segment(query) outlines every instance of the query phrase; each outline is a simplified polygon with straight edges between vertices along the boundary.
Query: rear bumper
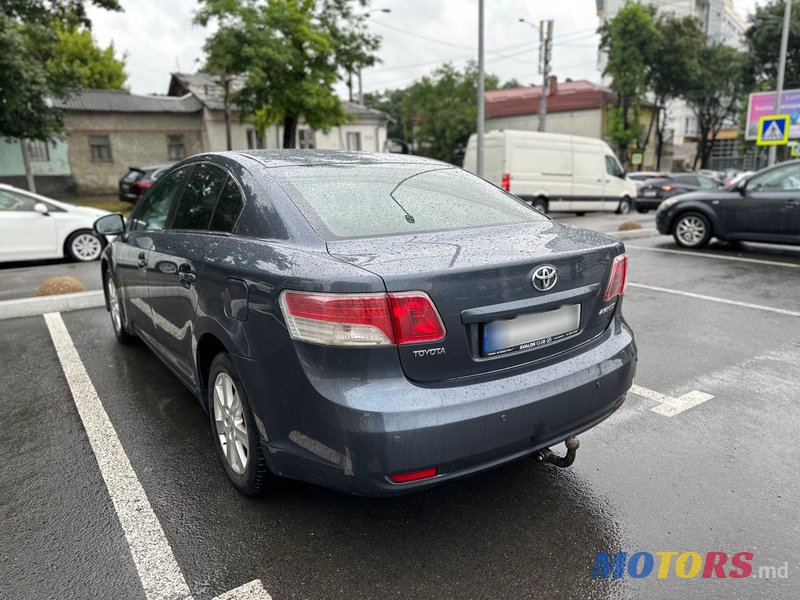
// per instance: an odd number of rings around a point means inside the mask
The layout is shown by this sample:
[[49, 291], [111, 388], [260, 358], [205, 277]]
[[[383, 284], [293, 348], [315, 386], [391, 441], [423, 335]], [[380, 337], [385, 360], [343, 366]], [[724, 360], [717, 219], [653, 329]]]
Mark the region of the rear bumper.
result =
[[[401, 378], [370, 380], [360, 386], [349, 380], [334, 381], [307, 372], [301, 383], [288, 365], [239, 359], [237, 365], [266, 438], [265, 453], [272, 470], [282, 475], [361, 495], [391, 495], [417, 490], [504, 464], [592, 428], [620, 407], [635, 375], [637, 351], [632, 333], [622, 317], [616, 317], [609, 328], [582, 353], [546, 367], [478, 383], [448, 387], [421, 387]], [[438, 468], [437, 477], [401, 485], [390, 482], [386, 476], [429, 468]], [[280, 394], [253, 395], [253, 390], [283, 390]], [[264, 385], [264, 372], [270, 371], [271, 386]]]
[[665, 198], [655, 197], [646, 197], [638, 196], [636, 200], [636, 206], [639, 208], [643, 208], [651, 210], [657, 209], [659, 205], [663, 202]]

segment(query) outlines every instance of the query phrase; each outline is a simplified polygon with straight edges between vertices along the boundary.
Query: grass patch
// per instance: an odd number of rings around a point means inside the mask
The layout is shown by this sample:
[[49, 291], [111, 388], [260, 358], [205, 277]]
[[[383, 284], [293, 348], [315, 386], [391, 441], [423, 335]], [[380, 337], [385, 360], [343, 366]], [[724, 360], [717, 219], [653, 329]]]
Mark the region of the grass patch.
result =
[[133, 208], [134, 204], [126, 201], [122, 201], [115, 197], [107, 197], [100, 196], [96, 197], [89, 197], [68, 201], [78, 206], [86, 206], [109, 211], [122, 213], [126, 218]]

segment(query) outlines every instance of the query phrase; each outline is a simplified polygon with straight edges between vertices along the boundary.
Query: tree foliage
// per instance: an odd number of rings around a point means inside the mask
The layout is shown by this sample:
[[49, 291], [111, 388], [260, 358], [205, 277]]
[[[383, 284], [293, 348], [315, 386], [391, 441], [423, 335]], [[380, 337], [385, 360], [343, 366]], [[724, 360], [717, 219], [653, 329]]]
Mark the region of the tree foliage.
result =
[[125, 57], [116, 59], [113, 44], [105, 48], [97, 46], [90, 31], [83, 26], [66, 29], [57, 25], [55, 29], [56, 39], [52, 49], [51, 57], [46, 61], [46, 68], [54, 80], [62, 83], [64, 88], [124, 89], [127, 78], [125, 71]]
[[633, 142], [643, 150], [639, 142], [642, 129], [640, 119], [641, 109], [648, 89], [649, 71], [661, 43], [661, 33], [656, 26], [654, 16], [655, 8], [629, 2], [611, 19], [604, 23], [599, 32], [601, 36], [601, 49], [607, 53], [607, 65], [603, 73], [612, 77], [611, 89], [616, 93], [617, 101], [609, 112], [609, 134], [616, 146], [620, 159], [625, 163], [628, 159], [628, 149]]
[[[757, 6], [755, 12], [750, 18], [750, 26], [746, 32], [747, 54], [745, 66], [745, 83], [748, 87], [765, 90], [776, 88], [780, 44], [785, 6], [784, 0], [774, 0], [768, 4]], [[793, 0], [787, 54], [784, 89], [788, 89], [800, 87], [800, 16], [800, 0]]]
[[[414, 144], [417, 152], [448, 162], [458, 162], [456, 155], [459, 149], [465, 147], [469, 137], [476, 130], [477, 108], [477, 66], [473, 61], [461, 71], [447, 63], [402, 90], [389, 90], [380, 94], [371, 94], [366, 97], [365, 102], [368, 106], [385, 111], [390, 116], [389, 137], [398, 137]], [[485, 75], [485, 87], [486, 91], [498, 89], [499, 79], [493, 75]]]
[[690, 81], [690, 89], [684, 97], [697, 118], [698, 126], [697, 152], [694, 166], [707, 167], [719, 131], [737, 115], [741, 108], [741, 101], [745, 91], [743, 76], [744, 55], [735, 49], [721, 44], [713, 44], [703, 48], [699, 58], [699, 67]]
[[206, 70], [217, 74], [243, 76], [243, 86], [234, 93], [232, 99], [244, 116], [257, 115], [260, 124], [282, 122], [284, 127], [284, 147], [294, 147], [297, 123], [301, 118], [313, 128], [327, 130], [346, 121], [348, 117], [333, 89], [334, 84], [359, 68], [373, 64], [380, 39], [367, 33], [364, 12], [369, 0], [201, 0], [201, 6], [195, 20], [203, 26], [215, 21], [219, 27], [206, 41]]
[[65, 98], [72, 92], [77, 80], [62, 69], [55, 73], [47, 68], [48, 61], [52, 60], [58, 41], [56, 29], [70, 30], [81, 24], [89, 26], [85, 10], [87, 3], [111, 10], [119, 10], [118, 0], [0, 0], [0, 91], [0, 136], [8, 138], [27, 138], [39, 140], [51, 140], [62, 132], [61, 113], [53, 106], [52, 99]]

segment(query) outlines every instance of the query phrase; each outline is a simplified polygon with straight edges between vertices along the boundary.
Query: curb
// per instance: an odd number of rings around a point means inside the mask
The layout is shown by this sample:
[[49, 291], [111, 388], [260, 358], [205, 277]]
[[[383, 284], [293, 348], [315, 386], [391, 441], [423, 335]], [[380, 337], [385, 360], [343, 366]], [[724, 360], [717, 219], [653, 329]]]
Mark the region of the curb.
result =
[[605, 234], [621, 240], [625, 240], [654, 237], [660, 235], [656, 229], [642, 229], [638, 230], [633, 230], [609, 232], [605, 233]]
[[0, 301], [0, 320], [31, 316], [36, 316], [52, 312], [62, 312], [104, 306], [105, 302], [104, 293], [101, 289], [78, 293], [28, 298]]

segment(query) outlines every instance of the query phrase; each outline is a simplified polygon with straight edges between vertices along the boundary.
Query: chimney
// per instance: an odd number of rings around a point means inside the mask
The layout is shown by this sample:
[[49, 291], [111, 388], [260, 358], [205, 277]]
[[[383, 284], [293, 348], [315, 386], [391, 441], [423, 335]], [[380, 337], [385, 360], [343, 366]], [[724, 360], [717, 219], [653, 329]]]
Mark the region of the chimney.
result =
[[552, 96], [557, 95], [558, 91], [558, 81], [556, 75], [550, 75], [548, 81], [548, 96]]

